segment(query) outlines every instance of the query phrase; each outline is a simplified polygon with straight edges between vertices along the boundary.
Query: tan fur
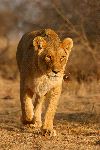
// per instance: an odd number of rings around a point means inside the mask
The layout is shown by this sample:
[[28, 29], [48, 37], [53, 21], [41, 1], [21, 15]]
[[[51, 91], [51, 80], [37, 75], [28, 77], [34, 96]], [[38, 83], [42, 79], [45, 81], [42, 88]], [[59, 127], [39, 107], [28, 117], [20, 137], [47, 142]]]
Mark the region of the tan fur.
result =
[[[54, 130], [53, 129], [53, 121], [57, 106], [61, 92], [62, 86], [62, 82], [65, 68], [72, 46], [73, 48], [73, 43], [72, 39], [68, 38], [64, 39], [62, 43], [58, 36], [53, 30], [49, 29], [45, 29], [45, 30], [36, 31], [24, 34], [18, 45], [16, 57], [20, 74], [20, 97], [22, 112], [22, 120], [24, 124], [31, 123], [33, 123], [35, 128], [39, 128], [42, 126], [43, 131], [48, 131], [53, 134], [55, 134]], [[44, 121], [42, 124], [41, 117], [42, 109], [42, 105], [44, 101], [48, 101], [48, 104], [44, 119]], [[35, 101], [34, 104], [34, 108], [32, 103], [32, 99], [33, 97]]]

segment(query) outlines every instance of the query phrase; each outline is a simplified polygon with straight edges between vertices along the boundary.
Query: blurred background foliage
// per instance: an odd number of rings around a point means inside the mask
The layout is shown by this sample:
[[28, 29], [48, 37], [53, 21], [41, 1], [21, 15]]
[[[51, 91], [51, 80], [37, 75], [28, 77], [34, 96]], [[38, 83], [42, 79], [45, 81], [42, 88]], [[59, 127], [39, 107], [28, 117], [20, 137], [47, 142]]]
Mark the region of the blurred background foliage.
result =
[[64, 37], [69, 37], [73, 38], [74, 42], [74, 47], [70, 56], [68, 64], [66, 68], [66, 74], [70, 74], [70, 79], [76, 80], [80, 83], [82, 81], [86, 82], [90, 82], [94, 80], [94, 79], [99, 80], [100, 78], [100, 47], [99, 49], [100, 41], [100, 15], [99, 11], [100, 7], [100, 1], [96, 0], [81, 0], [83, 1], [77, 0], [40, 0], [0, 0], [0, 76], [10, 79], [16, 79], [18, 75], [18, 70], [16, 65], [16, 61], [15, 57], [16, 53], [17, 45], [22, 35], [26, 32], [43, 28], [51, 28], [55, 30], [63, 40]]

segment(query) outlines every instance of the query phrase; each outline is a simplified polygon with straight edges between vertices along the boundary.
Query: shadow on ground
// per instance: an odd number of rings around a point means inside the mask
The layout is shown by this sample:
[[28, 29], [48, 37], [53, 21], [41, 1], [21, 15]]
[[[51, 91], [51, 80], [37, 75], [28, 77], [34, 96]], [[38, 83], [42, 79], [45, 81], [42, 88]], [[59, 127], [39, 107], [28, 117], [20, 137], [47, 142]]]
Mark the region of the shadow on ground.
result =
[[[66, 113], [56, 113], [55, 117], [55, 121], [60, 122], [62, 122], [63, 120], [63, 124], [65, 120], [66, 121], [69, 123], [73, 123], [71, 122], [75, 123], [84, 124], [94, 123], [98, 123], [96, 124], [100, 123], [100, 115], [88, 113], [81, 112], [83, 113], [68, 113], [70, 114]], [[0, 114], [0, 128], [1, 128], [5, 129], [9, 131], [13, 130], [11, 131], [16, 130], [20, 130], [22, 125], [21, 122], [20, 118], [20, 114], [18, 113], [14, 114], [16, 115], [11, 115], [14, 113], [12, 113], [7, 115]]]
[[98, 114], [92, 113], [94, 114], [90, 113], [86, 113], [83, 112], [79, 113], [68, 113], [70, 114], [64, 113], [57, 113], [55, 117], [56, 120], [65, 120], [69, 122], [76, 122], [79, 123], [77, 122], [82, 123], [100, 123], [100, 114]]

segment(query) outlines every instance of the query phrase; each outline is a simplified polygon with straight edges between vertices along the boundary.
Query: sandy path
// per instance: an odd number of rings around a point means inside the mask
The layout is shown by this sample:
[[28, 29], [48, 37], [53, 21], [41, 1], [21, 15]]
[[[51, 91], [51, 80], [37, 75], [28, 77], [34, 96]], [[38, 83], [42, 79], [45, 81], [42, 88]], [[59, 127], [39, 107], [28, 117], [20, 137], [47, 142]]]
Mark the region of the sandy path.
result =
[[[19, 93], [18, 82], [15, 81], [5, 80], [0, 79], [0, 133], [0, 150], [50, 150], [48, 149], [55, 150], [100, 150], [100, 114], [99, 112], [100, 108], [100, 104], [99, 100], [100, 96], [96, 93], [96, 94], [83, 97], [73, 97], [73, 95], [66, 94], [66, 92], [63, 92], [55, 119], [54, 126], [56, 128], [57, 132], [57, 137], [45, 137], [41, 135], [35, 134], [33, 133], [32, 129], [28, 129], [23, 127], [20, 122], [20, 118], [21, 110], [20, 112]], [[95, 103], [95, 105], [91, 105]]]

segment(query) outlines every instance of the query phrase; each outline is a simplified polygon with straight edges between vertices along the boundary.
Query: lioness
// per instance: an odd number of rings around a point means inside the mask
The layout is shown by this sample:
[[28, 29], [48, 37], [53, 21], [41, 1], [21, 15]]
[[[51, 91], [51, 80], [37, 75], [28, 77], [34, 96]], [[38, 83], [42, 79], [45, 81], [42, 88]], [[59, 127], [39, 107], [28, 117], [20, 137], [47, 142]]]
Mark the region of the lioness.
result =
[[[34, 124], [34, 128], [41, 128], [44, 133], [48, 133], [51, 135], [56, 135], [55, 131], [53, 128], [53, 121], [58, 102], [61, 92], [62, 87], [62, 83], [65, 67], [70, 53], [73, 46], [73, 42], [71, 38], [66, 38], [61, 42], [60, 38], [58, 36], [53, 30], [49, 29], [45, 29], [43, 30], [37, 31], [33, 31], [25, 34], [21, 39], [18, 45], [16, 57], [20, 74], [20, 97], [22, 113], [22, 120], [23, 124]], [[48, 104], [44, 119], [44, 123], [42, 124], [41, 118], [42, 106], [44, 100], [49, 102], [48, 103]], [[34, 98], [34, 108], [32, 102], [32, 98]]]

